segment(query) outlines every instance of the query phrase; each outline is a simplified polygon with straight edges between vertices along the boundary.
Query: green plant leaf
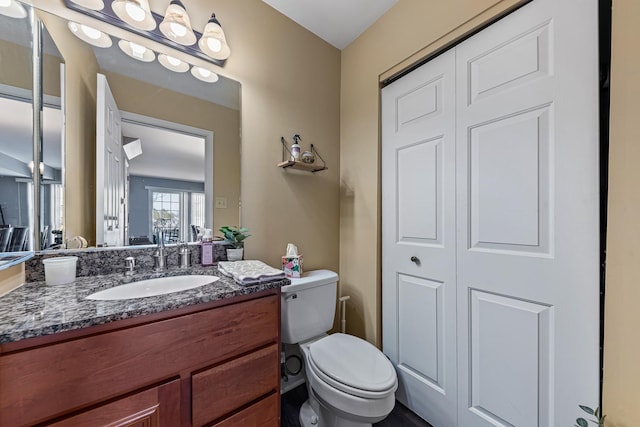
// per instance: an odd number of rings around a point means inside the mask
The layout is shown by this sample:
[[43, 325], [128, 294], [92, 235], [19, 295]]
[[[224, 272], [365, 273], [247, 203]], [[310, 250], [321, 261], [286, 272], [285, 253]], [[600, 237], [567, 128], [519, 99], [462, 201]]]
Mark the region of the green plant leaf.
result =
[[577, 418], [576, 421], [577, 425], [581, 427], [588, 427], [588, 422], [583, 418]]
[[594, 410], [589, 407], [583, 405], [579, 405], [580, 408], [584, 411], [590, 415], [594, 415]]

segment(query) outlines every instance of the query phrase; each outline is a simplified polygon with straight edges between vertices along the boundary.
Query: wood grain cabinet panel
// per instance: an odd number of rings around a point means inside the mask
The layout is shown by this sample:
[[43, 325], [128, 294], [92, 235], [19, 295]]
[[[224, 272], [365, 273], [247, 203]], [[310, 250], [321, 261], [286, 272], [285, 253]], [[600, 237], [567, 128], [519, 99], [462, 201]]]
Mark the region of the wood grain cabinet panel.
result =
[[264, 399], [239, 412], [220, 422], [215, 424], [214, 427], [276, 427], [280, 426], [279, 419], [279, 393], [273, 393]]
[[211, 422], [238, 408], [267, 394], [278, 389], [279, 379], [279, 348], [278, 343], [197, 374], [192, 376], [192, 413], [194, 426], [201, 426]]
[[180, 426], [180, 382], [176, 380], [171, 382], [121, 399], [70, 417], [49, 425], [53, 427], [91, 427], [98, 426], [121, 427], [147, 427]]
[[[0, 354], [0, 426], [24, 426], [57, 420], [106, 404], [127, 412], [127, 405], [146, 405], [135, 399], [151, 398], [146, 394], [138, 396], [137, 392], [180, 377], [182, 397], [178, 397], [181, 421], [162, 424], [170, 427], [190, 424], [192, 398], [196, 399], [200, 405], [209, 401], [183, 385], [191, 383], [191, 374], [221, 363], [226, 362], [215, 369], [235, 378], [231, 382], [200, 373], [195, 385], [216, 397], [238, 393], [238, 398], [226, 397], [225, 404], [239, 404], [228, 411], [237, 410], [241, 399], [247, 399], [241, 405], [246, 405], [272, 390], [279, 390], [279, 352], [280, 300], [279, 291], [274, 290], [256, 294], [254, 298], [235, 303], [231, 300], [225, 305], [203, 306], [190, 314], [172, 316], [169, 311], [166, 318], [145, 323], [142, 316], [138, 325], [119, 327], [119, 322], [113, 322], [113, 329], [92, 333], [92, 328], [87, 328], [87, 335], [61, 342], [52, 339], [50, 344], [23, 348], [17, 351]], [[113, 426], [153, 426], [156, 419], [161, 420], [164, 414], [160, 406], [160, 415], [151, 412], [128, 424], [118, 424], [118, 415]], [[59, 425], [112, 425], [102, 421], [93, 423], [63, 424]], [[242, 384], [246, 379], [257, 394], [248, 391]], [[220, 409], [220, 401], [212, 400], [212, 407]], [[220, 416], [227, 413], [214, 412]], [[103, 414], [98, 410], [93, 414]]]

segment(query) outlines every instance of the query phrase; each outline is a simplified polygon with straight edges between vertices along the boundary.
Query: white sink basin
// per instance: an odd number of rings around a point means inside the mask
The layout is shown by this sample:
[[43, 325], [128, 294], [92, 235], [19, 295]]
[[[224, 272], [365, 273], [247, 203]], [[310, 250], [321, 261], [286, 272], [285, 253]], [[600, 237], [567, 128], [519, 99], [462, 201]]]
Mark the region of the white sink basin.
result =
[[211, 275], [184, 275], [143, 280], [113, 287], [89, 295], [86, 299], [97, 300], [118, 300], [147, 297], [167, 294], [196, 288], [219, 280], [219, 277]]

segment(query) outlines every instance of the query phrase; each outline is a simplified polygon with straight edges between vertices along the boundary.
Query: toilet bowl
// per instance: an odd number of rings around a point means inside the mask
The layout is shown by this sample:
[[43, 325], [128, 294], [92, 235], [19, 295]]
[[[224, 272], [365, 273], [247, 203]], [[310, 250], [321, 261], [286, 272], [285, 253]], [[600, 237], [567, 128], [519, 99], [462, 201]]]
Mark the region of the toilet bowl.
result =
[[[395, 404], [395, 392], [397, 388], [397, 380], [394, 367], [377, 348], [365, 341], [353, 336], [342, 334], [335, 334], [300, 344], [300, 348], [305, 360], [305, 371], [311, 408], [315, 408], [318, 424], [313, 424], [313, 419], [305, 419], [304, 415], [309, 414], [313, 417], [313, 413], [301, 411], [300, 420], [302, 426], [361, 427], [368, 426], [385, 418], [392, 410]], [[313, 399], [318, 401], [314, 404]]]
[[340, 333], [326, 335], [326, 331], [331, 328], [335, 311], [336, 290], [338, 277], [336, 273], [326, 270], [318, 270], [307, 273], [301, 279], [291, 279], [292, 284], [281, 288], [282, 324], [282, 341], [289, 344], [298, 343], [303, 360], [309, 398], [302, 406], [299, 417], [302, 427], [368, 427], [386, 417], [392, 410], [395, 404], [395, 392], [397, 388], [397, 376], [393, 366], [383, 353], [370, 343], [354, 336]]

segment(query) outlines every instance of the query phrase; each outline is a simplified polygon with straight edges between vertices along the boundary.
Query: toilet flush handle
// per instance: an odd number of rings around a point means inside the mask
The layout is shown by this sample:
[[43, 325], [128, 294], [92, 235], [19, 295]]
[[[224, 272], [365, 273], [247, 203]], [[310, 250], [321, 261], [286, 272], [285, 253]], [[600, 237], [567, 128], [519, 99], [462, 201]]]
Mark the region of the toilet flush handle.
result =
[[288, 295], [285, 297], [285, 301], [290, 301], [296, 299], [297, 299], [297, 295], [295, 292], [294, 294]]

